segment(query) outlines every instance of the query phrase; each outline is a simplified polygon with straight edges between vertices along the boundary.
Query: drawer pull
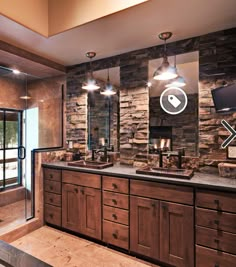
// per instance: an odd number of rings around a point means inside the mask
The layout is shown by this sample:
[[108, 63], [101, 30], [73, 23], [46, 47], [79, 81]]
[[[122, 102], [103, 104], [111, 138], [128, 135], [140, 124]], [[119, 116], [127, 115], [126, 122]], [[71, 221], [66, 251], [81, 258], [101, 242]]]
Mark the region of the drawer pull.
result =
[[78, 193], [78, 189], [76, 188], [74, 188], [74, 190], [77, 194]]
[[53, 218], [53, 214], [49, 214], [49, 217], [52, 218]]
[[112, 184], [113, 189], [117, 189], [118, 188], [117, 184], [113, 183]]
[[112, 216], [116, 221], [117, 219], [117, 215], [116, 214], [112, 214]]
[[53, 178], [53, 174], [50, 174], [49, 177], [51, 180]]
[[114, 239], [117, 239], [118, 237], [116, 233], [113, 233], [112, 235]]
[[50, 186], [50, 190], [53, 190], [53, 186], [51, 184]]
[[213, 267], [220, 267], [220, 265], [219, 264], [215, 264], [215, 266]]
[[220, 201], [217, 199], [215, 199], [214, 202], [216, 205], [219, 205]]
[[49, 199], [51, 203], [53, 202], [53, 198], [51, 198]]
[[112, 202], [115, 204], [113, 205], [117, 205], [117, 200], [116, 199], [112, 199]]
[[[154, 209], [155, 207], [155, 203], [152, 203], [151, 205]], [[163, 210], [164, 209], [167, 207], [163, 206]]]
[[219, 220], [214, 220], [214, 223], [217, 225], [219, 225]]
[[81, 189], [80, 191], [84, 196], [84, 189]]
[[218, 239], [214, 239], [215, 244], [216, 243], [219, 243], [219, 240]]

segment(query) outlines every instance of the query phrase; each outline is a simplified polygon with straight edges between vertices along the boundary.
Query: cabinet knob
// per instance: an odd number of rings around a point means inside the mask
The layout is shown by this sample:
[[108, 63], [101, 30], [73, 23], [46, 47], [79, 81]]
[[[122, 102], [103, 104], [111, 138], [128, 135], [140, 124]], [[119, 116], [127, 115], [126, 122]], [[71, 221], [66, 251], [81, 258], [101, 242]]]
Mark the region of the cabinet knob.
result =
[[214, 267], [220, 267], [220, 265], [219, 264], [215, 264]]
[[117, 215], [116, 214], [112, 214], [112, 216], [116, 221], [117, 219]]
[[49, 178], [52, 179], [53, 178], [53, 174], [49, 174]]
[[74, 190], [77, 194], [78, 193], [78, 189], [76, 188], [74, 188]]
[[117, 204], [117, 203], [116, 199], [112, 199], [112, 201], [116, 206]]
[[117, 189], [118, 188], [117, 184], [113, 183], [112, 184], [113, 189]]
[[48, 199], [51, 201], [49, 202], [53, 202], [53, 198]]
[[113, 233], [112, 235], [114, 239], [117, 239], [118, 237], [116, 233]]
[[53, 218], [53, 214], [49, 214], [49, 217], [52, 218]]
[[214, 220], [214, 223], [217, 225], [219, 225], [219, 220]]
[[50, 186], [50, 190], [53, 190], [53, 186]]
[[84, 196], [84, 189], [81, 189], [80, 191]]
[[219, 243], [219, 240], [218, 239], [214, 239], [215, 244], [216, 243]]
[[151, 205], [154, 209], [156, 207], [155, 203], [152, 203]]

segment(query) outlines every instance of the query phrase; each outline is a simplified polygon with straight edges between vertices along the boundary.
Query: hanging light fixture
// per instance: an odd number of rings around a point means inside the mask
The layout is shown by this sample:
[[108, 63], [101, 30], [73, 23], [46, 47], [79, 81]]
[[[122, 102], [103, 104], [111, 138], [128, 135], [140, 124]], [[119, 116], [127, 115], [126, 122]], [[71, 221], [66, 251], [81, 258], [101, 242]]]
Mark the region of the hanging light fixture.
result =
[[[164, 86], [166, 87], [184, 87], [186, 84], [185, 80], [182, 76], [178, 75], [176, 78], [172, 79], [169, 83]], [[175, 57], [175, 67], [177, 70], [176, 65], [176, 54]]]
[[108, 74], [107, 78], [107, 82], [106, 82], [104, 90], [101, 91], [100, 94], [108, 96], [115, 95], [116, 93], [116, 91], [115, 91], [113, 86], [110, 82], [109, 73], [109, 69], [108, 67], [108, 71], [107, 75]]
[[92, 62], [92, 57], [93, 59], [96, 55], [96, 53], [94, 52], [87, 52], [86, 55], [90, 60], [90, 70], [87, 76], [87, 80], [82, 85], [82, 89], [88, 90], [89, 91], [93, 91], [99, 89], [100, 87], [97, 83], [93, 76], [92, 65], [91, 60]]
[[159, 38], [165, 42], [164, 47], [163, 61], [160, 67], [159, 66], [155, 72], [154, 71], [153, 78], [156, 80], [167, 80], [176, 78], [178, 76], [177, 73], [176, 68], [174, 67], [169, 64], [166, 49], [166, 40], [168, 40], [172, 35], [172, 33], [170, 32], [164, 32], [160, 34], [159, 33]]

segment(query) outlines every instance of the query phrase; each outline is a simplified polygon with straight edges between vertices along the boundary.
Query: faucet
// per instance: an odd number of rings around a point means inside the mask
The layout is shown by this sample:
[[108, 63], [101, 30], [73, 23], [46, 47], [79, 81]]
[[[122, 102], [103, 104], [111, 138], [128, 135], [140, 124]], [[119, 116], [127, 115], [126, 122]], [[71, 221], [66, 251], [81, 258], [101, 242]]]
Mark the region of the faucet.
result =
[[92, 161], [96, 160], [95, 159], [95, 154], [97, 154], [101, 152], [102, 152], [104, 153], [102, 159], [102, 161], [107, 162], [108, 158], [107, 152], [107, 148], [105, 145], [103, 148], [99, 149], [92, 149]]
[[184, 149], [180, 149], [179, 151], [160, 151], [159, 158], [159, 167], [163, 167], [163, 156], [166, 156], [168, 160], [171, 156], [175, 156], [178, 157], [178, 168], [181, 169], [182, 163], [182, 156], [184, 156], [185, 152], [184, 153]]

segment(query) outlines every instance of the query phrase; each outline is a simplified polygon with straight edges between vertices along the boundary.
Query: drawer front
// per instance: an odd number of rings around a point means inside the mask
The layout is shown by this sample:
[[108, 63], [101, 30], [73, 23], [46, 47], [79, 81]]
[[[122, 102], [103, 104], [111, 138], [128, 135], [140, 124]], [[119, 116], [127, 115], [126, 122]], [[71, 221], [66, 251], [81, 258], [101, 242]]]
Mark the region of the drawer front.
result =
[[106, 221], [107, 220], [119, 223], [126, 225], [129, 225], [129, 214], [128, 210], [125, 210], [104, 205], [103, 208], [103, 217]]
[[103, 188], [104, 190], [128, 194], [129, 190], [129, 181], [128, 179], [112, 177], [110, 176], [103, 176]]
[[116, 193], [111, 192], [103, 191], [103, 204], [106, 205], [120, 208], [127, 209], [129, 208], [129, 202], [128, 195], [127, 195]]
[[228, 233], [229, 232], [220, 231], [203, 227], [197, 226], [196, 229], [196, 244], [208, 247], [222, 251], [234, 254], [236, 254], [236, 234]]
[[193, 205], [193, 188], [187, 187], [185, 186], [169, 185], [156, 182], [143, 181], [135, 180], [131, 180], [130, 183], [130, 191], [132, 195], [135, 195], [139, 196], [152, 198], [181, 203], [186, 204]]
[[61, 194], [61, 182], [51, 181], [49, 180], [45, 180], [44, 183], [45, 188], [44, 188], [46, 192], [53, 192], [51, 193]]
[[46, 191], [44, 197], [45, 197], [44, 201], [45, 199], [45, 203], [50, 204], [52, 205], [61, 207], [61, 195], [56, 194], [47, 192]]
[[197, 208], [196, 211], [196, 223], [198, 226], [202, 226], [214, 229], [225, 231], [232, 233], [236, 233], [236, 214], [234, 214], [223, 212], [219, 212], [212, 210]]
[[236, 266], [236, 256], [215, 250], [210, 249], [199, 246], [196, 246], [196, 267], [231, 267]]
[[52, 180], [55, 181], [59, 181], [60, 183], [61, 179], [61, 170], [46, 168], [42, 169], [44, 170], [44, 179]]
[[196, 194], [196, 204], [198, 207], [202, 207], [212, 209], [220, 210], [230, 212], [235, 212], [236, 214], [236, 194], [219, 192], [214, 191], [202, 190], [199, 189]]
[[61, 209], [60, 207], [56, 207], [51, 205], [45, 204], [45, 212], [44, 217], [45, 215], [45, 220], [46, 222], [54, 225], [61, 226]]
[[101, 189], [101, 176], [99, 175], [87, 173], [71, 171], [62, 171], [62, 180], [65, 184], [66, 183], [77, 185], [85, 186], [95, 188]]
[[126, 226], [119, 224], [106, 221], [103, 221], [103, 241], [125, 249], [128, 249], [129, 247], [129, 230], [128, 226]]

